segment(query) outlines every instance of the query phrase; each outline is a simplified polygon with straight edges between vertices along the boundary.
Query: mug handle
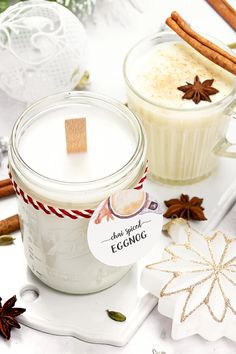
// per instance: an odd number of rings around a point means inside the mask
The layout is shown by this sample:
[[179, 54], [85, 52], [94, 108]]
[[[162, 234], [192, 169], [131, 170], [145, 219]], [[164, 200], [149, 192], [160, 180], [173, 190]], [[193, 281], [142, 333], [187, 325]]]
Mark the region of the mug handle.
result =
[[[224, 138], [220, 140], [213, 150], [216, 155], [226, 157], [236, 158], [236, 151], [229, 151], [230, 148], [234, 146], [235, 147], [236, 147], [236, 143], [232, 143], [228, 141], [226, 137], [224, 137]], [[231, 119], [235, 120], [235, 124], [236, 122], [236, 111], [234, 111], [232, 115]], [[236, 132], [236, 123], [234, 127], [234, 128]]]

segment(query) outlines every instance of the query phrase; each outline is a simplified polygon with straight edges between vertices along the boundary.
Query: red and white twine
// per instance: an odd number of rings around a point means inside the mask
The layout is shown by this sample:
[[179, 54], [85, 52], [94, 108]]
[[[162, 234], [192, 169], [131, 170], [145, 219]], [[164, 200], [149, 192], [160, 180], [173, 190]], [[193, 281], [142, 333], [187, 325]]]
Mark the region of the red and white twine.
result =
[[[14, 190], [15, 190], [17, 196], [23, 200], [26, 204], [31, 205], [34, 209], [43, 211], [44, 213], [48, 215], [53, 214], [60, 218], [64, 218], [67, 217], [71, 219], [86, 218], [90, 218], [94, 212], [94, 210], [92, 209], [78, 210], [73, 209], [67, 210], [62, 208], [58, 208], [43, 204], [42, 202], [38, 201], [35, 200], [23, 191], [17, 184], [13, 179], [12, 175], [9, 170], [9, 176], [12, 182]], [[143, 184], [147, 177], [147, 173], [148, 167], [146, 167], [144, 171], [144, 175], [143, 176], [140, 180], [137, 185], [134, 189], [139, 190], [143, 188]]]

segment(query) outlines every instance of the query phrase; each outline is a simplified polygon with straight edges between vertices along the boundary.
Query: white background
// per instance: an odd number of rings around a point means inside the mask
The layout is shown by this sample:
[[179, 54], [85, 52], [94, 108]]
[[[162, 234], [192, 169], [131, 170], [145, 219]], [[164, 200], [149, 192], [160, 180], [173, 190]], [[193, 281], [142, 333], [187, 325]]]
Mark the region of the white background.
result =
[[[207, 33], [227, 43], [232, 42], [236, 40], [234, 31], [220, 18], [204, 0], [139, 0], [139, 6], [143, 13], [136, 12], [128, 5], [122, 6], [119, 0], [113, 0], [114, 5], [113, 10], [107, 12], [104, 3], [102, 10], [98, 9], [94, 22], [87, 24], [87, 28], [89, 44], [89, 62], [88, 67], [91, 77], [90, 89], [125, 101], [125, 91], [122, 73], [122, 64], [126, 51], [139, 39], [158, 30], [172, 11], [176, 10], [199, 31]], [[170, 338], [171, 326], [171, 321], [158, 314], [158, 309], [154, 309], [127, 346], [122, 348], [86, 343], [70, 337], [63, 337], [45, 334], [23, 326], [21, 330], [14, 331], [11, 341], [7, 342], [0, 338], [0, 353], [29, 354], [109, 354], [152, 354], [152, 347], [169, 353], [182, 354], [186, 353], [197, 354], [206, 353], [213, 354], [236, 354], [236, 343], [223, 339], [219, 341], [212, 343], [203, 340], [198, 336], [175, 342]], [[209, 215], [223, 193], [236, 178], [235, 160], [221, 159], [219, 170], [207, 180], [191, 187], [179, 188], [167, 188], [160, 185], [147, 184], [147, 190], [151, 191], [153, 195], [163, 200], [183, 192], [205, 196], [206, 211]], [[13, 123], [26, 106], [12, 99], [0, 91], [0, 136], [9, 136]], [[15, 199], [11, 198], [0, 202], [0, 219], [16, 213]], [[6, 176], [5, 162], [0, 169], [0, 178]], [[229, 1], [236, 9], [236, 0]], [[6, 265], [6, 272], [8, 266], [14, 266], [14, 260], [10, 260], [11, 265]], [[7, 286], [0, 280], [0, 296], [2, 286]]]

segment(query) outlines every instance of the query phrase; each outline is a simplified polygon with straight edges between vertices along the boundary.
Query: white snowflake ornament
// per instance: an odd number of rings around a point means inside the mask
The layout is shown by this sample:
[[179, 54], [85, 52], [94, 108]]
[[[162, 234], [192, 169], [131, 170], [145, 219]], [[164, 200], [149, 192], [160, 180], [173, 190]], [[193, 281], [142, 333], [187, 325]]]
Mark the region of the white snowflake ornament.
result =
[[179, 339], [195, 334], [199, 334], [207, 340], [216, 340], [224, 336], [236, 341], [236, 238], [229, 237], [219, 231], [216, 232], [211, 235], [203, 235], [190, 227], [188, 223], [182, 219], [175, 219], [169, 226], [169, 233], [174, 240], [170, 245], [166, 247], [162, 260], [153, 264], [147, 266], [142, 275], [142, 284], [146, 289], [159, 298], [158, 310], [162, 314], [173, 319], [172, 330], [172, 338]]

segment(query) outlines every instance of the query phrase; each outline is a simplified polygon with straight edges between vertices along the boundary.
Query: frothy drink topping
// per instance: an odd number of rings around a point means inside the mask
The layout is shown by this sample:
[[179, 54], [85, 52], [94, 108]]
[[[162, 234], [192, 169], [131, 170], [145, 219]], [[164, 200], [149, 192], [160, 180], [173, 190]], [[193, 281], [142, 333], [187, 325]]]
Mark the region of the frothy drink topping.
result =
[[113, 195], [111, 198], [111, 204], [112, 208], [117, 214], [122, 215], [130, 215], [138, 211], [139, 209], [143, 204], [145, 200], [145, 196], [146, 196], [144, 192], [140, 193], [140, 191], [126, 190]]
[[[233, 75], [204, 57], [186, 43], [178, 42], [170, 42], [157, 45], [136, 61], [130, 71], [130, 80], [132, 85], [139, 94], [157, 104], [175, 108], [191, 108], [197, 105], [191, 100], [182, 99], [183, 94], [176, 88], [183, 85], [187, 82], [192, 83], [196, 74], [203, 81], [209, 79], [214, 79], [214, 87], [220, 91], [216, 94], [211, 96], [212, 103], [219, 101], [228, 95], [232, 89], [234, 77]], [[211, 104], [210, 102], [201, 101], [197, 106], [207, 106]]]

